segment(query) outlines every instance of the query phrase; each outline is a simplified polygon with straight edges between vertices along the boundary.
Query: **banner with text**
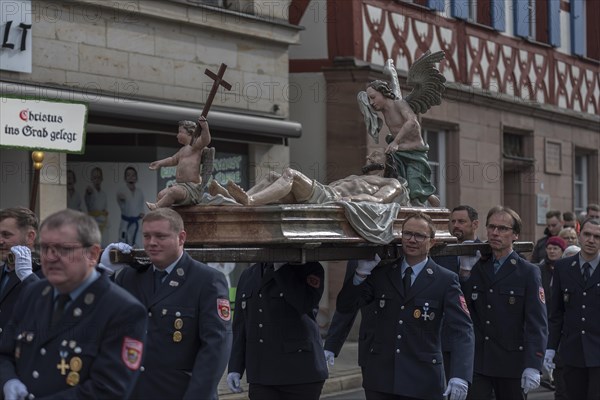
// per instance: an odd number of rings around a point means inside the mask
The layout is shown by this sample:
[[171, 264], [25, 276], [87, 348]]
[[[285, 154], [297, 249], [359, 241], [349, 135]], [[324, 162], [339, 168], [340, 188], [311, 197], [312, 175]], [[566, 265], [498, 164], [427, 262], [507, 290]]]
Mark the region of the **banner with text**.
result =
[[0, 101], [0, 147], [9, 147], [70, 153], [83, 153], [85, 142], [85, 128], [87, 120], [87, 107], [86, 103], [70, 102], [62, 102], [6, 97], [1, 96]]

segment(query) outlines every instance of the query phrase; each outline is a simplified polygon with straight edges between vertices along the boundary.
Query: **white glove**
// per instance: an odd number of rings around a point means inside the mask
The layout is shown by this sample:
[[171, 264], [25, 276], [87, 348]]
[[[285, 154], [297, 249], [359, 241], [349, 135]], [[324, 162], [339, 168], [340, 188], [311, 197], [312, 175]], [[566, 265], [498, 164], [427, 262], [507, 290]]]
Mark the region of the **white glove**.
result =
[[129, 254], [133, 248], [129, 244], [122, 242], [117, 243], [112, 243], [107, 246], [104, 250], [101, 256], [100, 263], [105, 267], [113, 271], [114, 272], [128, 265], [127, 264], [117, 263], [112, 263], [110, 260], [110, 252], [113, 248], [124, 254]]
[[550, 375], [550, 373], [554, 368], [555, 370], [555, 364], [553, 361], [556, 351], [552, 349], [546, 349], [543, 363], [543, 367]]
[[5, 383], [3, 388], [4, 396], [5, 400], [25, 400], [25, 398], [28, 394], [28, 391], [25, 385], [18, 379], [10, 379]]
[[27, 277], [33, 273], [32, 268], [32, 258], [30, 249], [26, 246], [11, 246], [11, 251], [15, 256], [15, 272], [18, 278], [23, 282]]
[[468, 389], [468, 382], [460, 378], [451, 378], [448, 383], [446, 390], [443, 394], [443, 396], [448, 396], [448, 400], [465, 400], [467, 395]]
[[326, 350], [324, 350], [324, 353], [326, 361], [329, 366], [334, 366], [334, 361], [335, 355], [333, 352]]
[[[481, 254], [479, 250], [477, 250], [475, 256], [459, 256], [460, 269], [471, 271], [474, 265], [478, 262], [481, 257]], [[467, 240], [462, 243], [474, 243], [474, 241], [472, 240]]]
[[227, 376], [227, 385], [231, 392], [236, 393], [240, 393], [243, 391], [241, 387], [240, 380], [241, 376], [240, 373], [234, 372], [229, 372]]
[[540, 386], [540, 373], [537, 369], [531, 368], [525, 368], [522, 374], [521, 382], [521, 386], [525, 395], [530, 391], [534, 390]]
[[361, 275], [370, 275], [372, 270], [378, 265], [381, 260], [381, 259], [377, 253], [376, 252], [374, 259], [372, 260], [358, 260], [357, 264], [356, 273], [360, 274]]

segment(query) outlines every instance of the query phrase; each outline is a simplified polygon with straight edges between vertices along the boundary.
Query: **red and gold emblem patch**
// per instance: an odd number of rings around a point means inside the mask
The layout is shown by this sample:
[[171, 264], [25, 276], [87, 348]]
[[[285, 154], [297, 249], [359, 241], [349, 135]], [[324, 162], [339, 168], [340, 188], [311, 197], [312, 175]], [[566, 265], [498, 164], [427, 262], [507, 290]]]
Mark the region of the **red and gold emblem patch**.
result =
[[217, 298], [217, 309], [219, 317], [225, 321], [229, 321], [231, 318], [231, 314], [230, 303], [228, 299]]
[[122, 350], [122, 360], [127, 367], [132, 370], [138, 370], [140, 366], [142, 358], [143, 350], [143, 343], [140, 341], [129, 337], [125, 337], [123, 341]]
[[471, 315], [470, 314], [465, 298], [463, 294], [459, 295], [459, 299], [461, 304], [461, 307], [466, 314], [469, 315]]
[[318, 288], [320, 287], [320, 283], [321, 281], [319, 277], [311, 274], [307, 276], [307, 284], [312, 287], [314, 288]]
[[542, 303], [545, 304], [545, 293], [543, 287], [540, 286], [539, 289], [539, 298]]

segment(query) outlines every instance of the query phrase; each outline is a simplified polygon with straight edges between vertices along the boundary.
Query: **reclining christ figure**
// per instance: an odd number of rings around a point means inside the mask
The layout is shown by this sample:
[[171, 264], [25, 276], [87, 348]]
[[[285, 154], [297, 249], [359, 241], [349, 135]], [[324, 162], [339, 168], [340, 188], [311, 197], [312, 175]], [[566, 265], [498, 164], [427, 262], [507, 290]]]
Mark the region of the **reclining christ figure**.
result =
[[409, 205], [409, 195], [406, 181], [402, 178], [398, 178], [394, 170], [394, 164], [390, 156], [380, 151], [374, 151], [367, 156], [367, 163], [363, 168], [363, 176], [352, 175], [325, 185], [309, 178], [297, 170], [286, 168], [281, 175], [273, 171], [246, 192], [238, 185], [230, 180], [224, 188], [214, 179], [209, 186], [209, 193], [213, 196], [220, 194], [226, 197], [235, 199], [239, 204], [254, 206], [273, 204], [295, 204], [299, 203], [318, 204], [334, 201], [368, 202], [379, 203], [398, 203], [402, 205]]

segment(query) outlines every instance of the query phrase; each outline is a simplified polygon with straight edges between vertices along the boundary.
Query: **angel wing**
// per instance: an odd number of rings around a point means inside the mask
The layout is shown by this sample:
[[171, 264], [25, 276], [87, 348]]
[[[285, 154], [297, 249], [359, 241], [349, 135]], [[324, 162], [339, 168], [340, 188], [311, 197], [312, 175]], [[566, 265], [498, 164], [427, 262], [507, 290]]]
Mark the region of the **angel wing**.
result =
[[445, 90], [445, 77], [440, 73], [435, 64], [439, 63], [446, 55], [443, 51], [432, 53], [429, 50], [421, 57], [409, 68], [407, 80], [407, 84], [413, 87], [412, 91], [405, 99], [412, 109], [417, 114], [422, 114], [428, 111], [432, 106], [441, 104], [442, 94]]
[[357, 96], [357, 99], [360, 111], [363, 115], [368, 134], [374, 139], [375, 143], [379, 144], [379, 133], [383, 125], [383, 120], [379, 118], [376, 111], [371, 107], [369, 99], [367, 93], [364, 91], [360, 91]]

